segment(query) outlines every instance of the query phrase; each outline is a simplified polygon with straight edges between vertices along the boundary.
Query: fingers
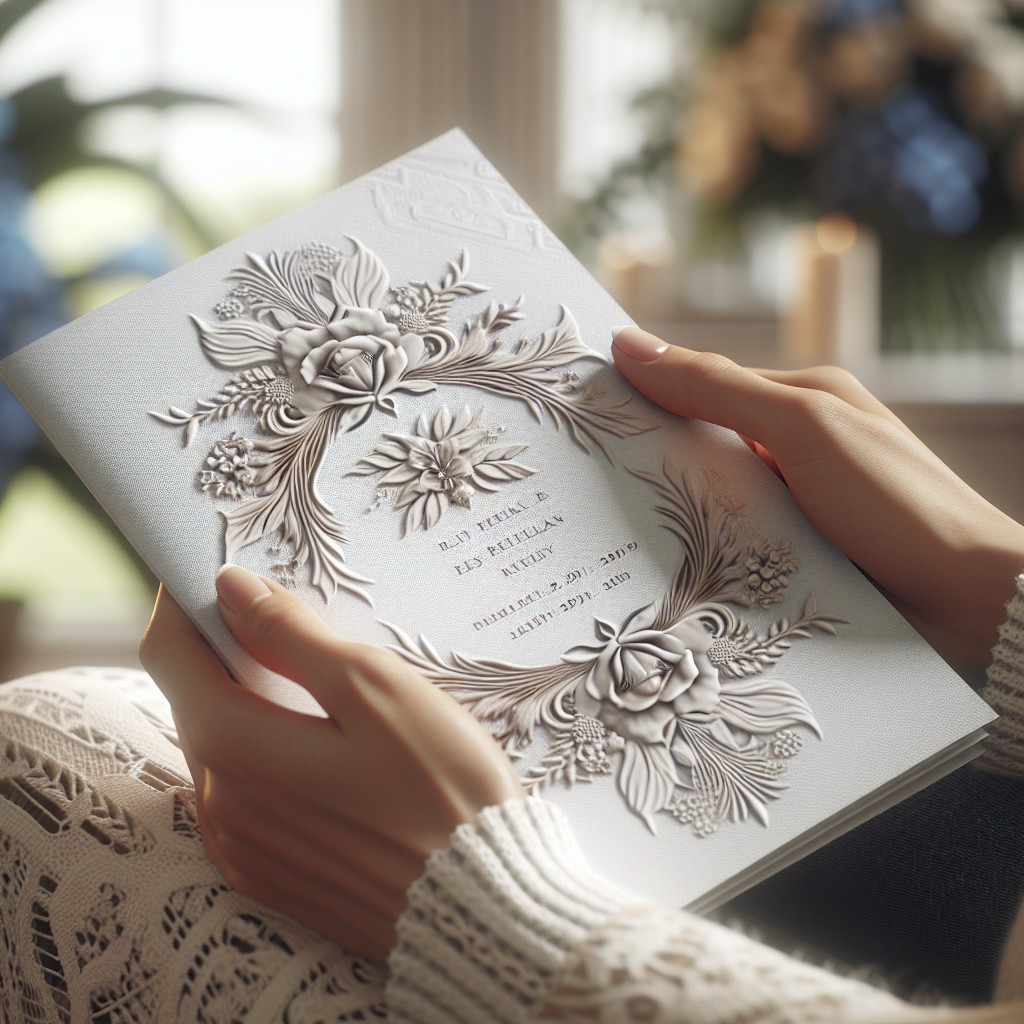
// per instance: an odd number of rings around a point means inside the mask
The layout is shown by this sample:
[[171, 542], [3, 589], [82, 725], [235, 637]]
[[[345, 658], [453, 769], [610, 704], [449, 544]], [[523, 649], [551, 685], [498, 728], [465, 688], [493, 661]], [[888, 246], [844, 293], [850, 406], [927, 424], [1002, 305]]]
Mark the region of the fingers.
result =
[[343, 730], [355, 696], [349, 675], [350, 667], [369, 675], [389, 662], [394, 656], [377, 648], [344, 641], [333, 632], [306, 603], [283, 587], [236, 565], [226, 565], [217, 576], [217, 585], [220, 611], [233, 636], [249, 654], [266, 667], [298, 683], [309, 691]]
[[835, 366], [818, 366], [799, 370], [777, 370], [750, 368], [751, 372], [771, 381], [793, 387], [816, 390], [832, 394], [856, 409], [881, 417], [894, 425], [915, 440], [919, 440], [899, 418], [881, 402], [849, 371]]
[[208, 770], [246, 779], [269, 781], [285, 770], [320, 778], [330, 773], [338, 737], [337, 726], [330, 720], [300, 714], [275, 704], [235, 683], [222, 663], [167, 591], [161, 587], [152, 618], [140, 648], [140, 661], [171, 703], [183, 748], [198, 795], [202, 800], [204, 774]]
[[[808, 419], [822, 418], [822, 398], [827, 395], [838, 399], [847, 407], [882, 418], [916, 441], [916, 436], [851, 374], [840, 367], [826, 366], [791, 371], [742, 368], [722, 355], [670, 346], [638, 328], [627, 328], [616, 335], [612, 350], [617, 366], [634, 386], [657, 404], [679, 415], [695, 417], [736, 430], [745, 440], [758, 442], [776, 455], [806, 427]], [[750, 445], [764, 459], [762, 452]]]
[[667, 345], [652, 335], [637, 328], [628, 328], [616, 335], [612, 350], [617, 367], [633, 385], [656, 404], [678, 415], [697, 418], [732, 429], [759, 442], [775, 452], [778, 441], [792, 434], [803, 411], [803, 395], [800, 390], [767, 379], [715, 353], [699, 352]]

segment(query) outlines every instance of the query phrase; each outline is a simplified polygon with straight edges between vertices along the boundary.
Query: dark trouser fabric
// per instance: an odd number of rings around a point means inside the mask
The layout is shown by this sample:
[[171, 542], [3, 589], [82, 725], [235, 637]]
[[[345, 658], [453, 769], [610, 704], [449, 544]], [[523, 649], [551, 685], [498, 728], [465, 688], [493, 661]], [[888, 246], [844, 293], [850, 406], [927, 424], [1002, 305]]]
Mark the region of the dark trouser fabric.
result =
[[990, 1000], [1001, 950], [1024, 896], [1024, 780], [990, 775], [967, 765], [733, 900], [731, 906], [855, 966], [877, 964], [890, 974], [903, 973], [906, 989], [921, 983], [973, 1004]]

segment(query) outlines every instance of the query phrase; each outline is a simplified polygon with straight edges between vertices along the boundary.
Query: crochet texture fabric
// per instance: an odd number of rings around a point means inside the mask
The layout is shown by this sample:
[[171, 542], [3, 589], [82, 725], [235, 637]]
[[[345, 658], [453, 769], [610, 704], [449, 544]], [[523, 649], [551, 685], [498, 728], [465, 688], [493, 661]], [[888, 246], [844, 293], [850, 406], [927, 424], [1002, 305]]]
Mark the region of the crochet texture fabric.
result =
[[152, 1022], [303, 1024], [382, 1019], [384, 968], [344, 952], [305, 928], [232, 891], [204, 853], [196, 821], [194, 795], [166, 702], [144, 673], [114, 669], [72, 669], [30, 677], [0, 686], [0, 1019], [5, 1024], [148, 1024]]
[[[110, 669], [68, 669], [0, 685], [0, 1020], [5, 1024], [149, 1024], [155, 1022], [302, 1024], [383, 1019], [406, 1021], [474, 1023], [544, 1019], [683, 1021], [679, 991], [710, 1001], [700, 1021], [765, 1021], [817, 1021], [826, 1007], [836, 1020], [867, 1020], [877, 1011], [903, 1013], [903, 1005], [883, 993], [792, 961], [741, 936], [677, 911], [642, 906], [590, 870], [561, 811], [536, 798], [486, 809], [475, 826], [462, 826], [410, 891], [387, 986], [385, 968], [347, 953], [290, 920], [233, 891], [202, 851], [191, 784], [165, 699], [144, 673]], [[752, 1000], [748, 976], [760, 977]], [[645, 1015], [657, 1003], [661, 1016]]]

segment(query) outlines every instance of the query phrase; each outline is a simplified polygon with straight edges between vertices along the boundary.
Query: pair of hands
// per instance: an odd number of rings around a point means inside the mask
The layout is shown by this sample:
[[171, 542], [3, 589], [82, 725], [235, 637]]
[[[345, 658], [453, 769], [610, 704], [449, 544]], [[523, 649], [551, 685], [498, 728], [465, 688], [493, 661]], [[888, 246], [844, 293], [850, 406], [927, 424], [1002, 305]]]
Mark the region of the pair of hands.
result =
[[[340, 640], [298, 597], [238, 567], [228, 567], [217, 579], [223, 619], [242, 647], [259, 662], [309, 689], [330, 717], [320, 720], [281, 708], [234, 683], [215, 654], [166, 592], [162, 590], [139, 656], [170, 702], [193, 779], [206, 851], [235, 889], [283, 911], [351, 951], [382, 960], [395, 942], [394, 924], [405, 905], [405, 893], [432, 850], [445, 847], [452, 830], [482, 809], [523, 795], [507, 757], [474, 718], [399, 657], [381, 649]], [[673, 348], [634, 327], [617, 334], [613, 351], [618, 369], [648, 398], [678, 415], [697, 417], [736, 430], [786, 484], [815, 525], [867, 573], [943, 657], [966, 675], [983, 671], [1016, 576], [1024, 566], [1024, 529], [966, 486], [847, 372], [830, 367], [788, 372], [743, 369], [722, 356]]]

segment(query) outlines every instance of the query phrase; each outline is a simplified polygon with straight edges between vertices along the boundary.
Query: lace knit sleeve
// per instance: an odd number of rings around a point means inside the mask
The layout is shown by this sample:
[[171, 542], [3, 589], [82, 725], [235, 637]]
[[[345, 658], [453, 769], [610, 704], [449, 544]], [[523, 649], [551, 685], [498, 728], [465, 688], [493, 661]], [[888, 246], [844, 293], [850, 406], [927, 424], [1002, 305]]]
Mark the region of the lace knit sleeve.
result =
[[999, 641], [992, 650], [993, 660], [987, 671], [987, 682], [979, 694], [1001, 717], [988, 728], [990, 733], [985, 752], [976, 762], [979, 767], [1004, 774], [1024, 776], [1024, 573], [1016, 578], [1016, 594], [1007, 604], [1007, 620], [999, 629]]
[[648, 905], [624, 909], [590, 932], [559, 973], [533, 1019], [596, 1024], [625, 1024], [632, 1021], [656, 1021], [662, 1024], [835, 1024], [912, 1021], [928, 1014], [880, 990], [800, 962], [737, 933], [683, 911]]
[[437, 1024], [475, 1024], [484, 1020], [498, 1024], [516, 1024], [527, 1019], [551, 987], [557, 974], [591, 930], [617, 911], [641, 901], [614, 887], [589, 868], [563, 814], [550, 803], [531, 798], [485, 809], [474, 826], [459, 826], [449, 848], [431, 855], [424, 875], [408, 890], [408, 907], [397, 923], [398, 943], [388, 959], [391, 977], [385, 991], [390, 1020]]
[[587, 1022], [659, 1021], [663, 1024], [723, 1024], [740, 1020], [748, 1024], [801, 1024], [905, 1019], [917, 1011], [888, 994], [799, 962], [740, 935], [682, 911], [653, 906], [610, 885], [589, 868], [563, 814], [551, 804], [532, 798], [484, 810], [476, 825], [458, 828], [449, 849], [431, 855], [425, 874], [408, 892], [408, 907], [397, 925], [399, 941], [388, 962], [392, 975], [385, 991], [391, 1020], [425, 1024], [507, 1024], [546, 1019]]

